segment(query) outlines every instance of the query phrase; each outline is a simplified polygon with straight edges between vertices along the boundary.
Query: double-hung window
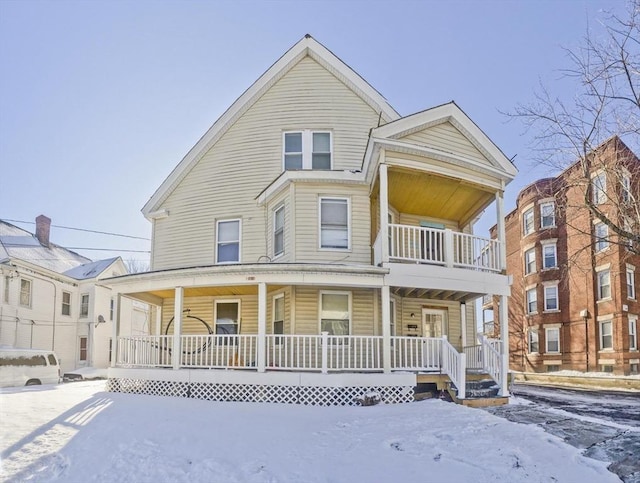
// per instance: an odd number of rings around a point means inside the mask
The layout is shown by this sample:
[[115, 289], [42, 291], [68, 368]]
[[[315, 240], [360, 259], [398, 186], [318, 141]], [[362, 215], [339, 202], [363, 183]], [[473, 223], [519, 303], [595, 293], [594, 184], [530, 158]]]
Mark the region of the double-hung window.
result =
[[545, 311], [554, 311], [558, 310], [558, 284], [548, 285], [544, 287], [544, 299]]
[[524, 259], [525, 257], [525, 275], [528, 275], [536, 272], [536, 261], [535, 248], [531, 248], [525, 252]]
[[526, 293], [526, 308], [528, 314], [532, 314], [537, 312], [537, 291], [535, 287], [527, 290]]
[[542, 245], [543, 255], [543, 267], [545, 270], [555, 268], [557, 267], [557, 248], [555, 243], [550, 243]]
[[629, 299], [635, 300], [636, 296], [635, 283], [635, 269], [627, 267], [626, 274], [627, 297]]
[[20, 297], [19, 301], [21, 306], [27, 307], [31, 307], [32, 295], [32, 284], [31, 280], [24, 279], [20, 278]]
[[637, 333], [637, 321], [638, 317], [635, 315], [629, 315], [628, 321], [629, 327], [629, 350], [638, 350]]
[[621, 178], [621, 202], [627, 203], [631, 201], [631, 179], [629, 173], [624, 173]]
[[61, 314], [63, 315], [70, 316], [71, 314], [71, 293], [63, 291], [62, 294], [62, 299]]
[[548, 202], [545, 202], [540, 205], [540, 220], [541, 228], [546, 228], [555, 227], [556, 223], [555, 218], [555, 204], [552, 200]]
[[351, 318], [351, 292], [342, 292], [320, 291], [320, 332], [329, 332], [329, 335], [346, 336], [350, 334]]
[[545, 338], [546, 348], [545, 352], [550, 353], [560, 353], [560, 332], [559, 328], [545, 328]]
[[80, 311], [79, 316], [83, 318], [84, 318], [88, 317], [89, 311], [89, 294], [82, 294], [80, 300]]
[[530, 208], [523, 213], [523, 235], [528, 235], [534, 231], [534, 209]]
[[274, 258], [279, 256], [284, 253], [284, 238], [285, 216], [285, 208], [283, 204], [274, 211], [273, 226], [274, 232], [273, 237], [273, 244]]
[[240, 260], [240, 234], [241, 223], [239, 219], [233, 220], [222, 220], [217, 222], [216, 249], [216, 263], [238, 263]]
[[4, 279], [4, 292], [3, 299], [5, 303], [9, 303], [10, 289], [10, 282], [11, 278], [9, 276], [5, 276]]
[[606, 200], [606, 174], [603, 172], [601, 172], [592, 178], [592, 202], [597, 205], [604, 203]]
[[[285, 307], [284, 303], [285, 301], [284, 294], [280, 294], [273, 297], [273, 335], [280, 335], [284, 334], [284, 321]], [[276, 337], [275, 342], [277, 344], [282, 344], [282, 337]]]
[[350, 229], [350, 225], [349, 200], [345, 198], [320, 198], [319, 202], [320, 220], [320, 248], [327, 249], [349, 249]]
[[605, 320], [599, 322], [600, 336], [600, 350], [609, 350], [613, 349], [612, 320]]
[[598, 252], [608, 248], [609, 244], [608, 237], [608, 227], [603, 223], [598, 223], [594, 225], [595, 243], [595, 251]]
[[537, 329], [533, 328], [528, 328], [528, 353], [539, 353], [539, 342], [538, 333]]
[[597, 276], [598, 300], [607, 299], [611, 297], [610, 274], [610, 270], [602, 270], [597, 272]]
[[304, 131], [288, 132], [284, 132], [283, 166], [285, 170], [298, 170], [303, 169], [326, 170], [332, 169], [332, 147], [331, 132], [321, 131], [302, 130]]

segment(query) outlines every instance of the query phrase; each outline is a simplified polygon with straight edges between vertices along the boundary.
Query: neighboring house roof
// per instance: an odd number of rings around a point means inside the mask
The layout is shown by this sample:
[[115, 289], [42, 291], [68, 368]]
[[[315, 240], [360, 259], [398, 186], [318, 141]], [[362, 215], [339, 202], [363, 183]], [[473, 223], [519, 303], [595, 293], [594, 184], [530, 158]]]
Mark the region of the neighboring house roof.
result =
[[0, 219], [0, 261], [11, 260], [20, 260], [34, 266], [78, 280], [92, 279], [97, 277], [121, 257], [117, 257], [98, 261], [93, 261], [77, 253], [60, 246], [50, 243], [48, 247], [41, 244], [35, 236], [27, 231]]
[[218, 119], [175, 168], [156, 191], [142, 209], [142, 213], [148, 218], [153, 218], [153, 214], [198, 161], [251, 106], [280, 79], [305, 57], [309, 56], [325, 68], [352, 90], [378, 113], [380, 113], [381, 123], [386, 123], [401, 117], [384, 97], [353, 70], [324, 46], [307, 34], [277, 61], [235, 101], [225, 113]]

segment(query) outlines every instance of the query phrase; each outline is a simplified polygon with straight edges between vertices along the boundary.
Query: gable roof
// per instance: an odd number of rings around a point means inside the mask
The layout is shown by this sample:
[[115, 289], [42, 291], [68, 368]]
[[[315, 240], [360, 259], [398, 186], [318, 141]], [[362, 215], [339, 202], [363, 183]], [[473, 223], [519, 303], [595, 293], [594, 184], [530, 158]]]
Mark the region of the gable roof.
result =
[[325, 47], [307, 34], [281, 57], [241, 95], [209, 129], [191, 149], [160, 186], [141, 210], [149, 220], [162, 203], [202, 157], [255, 102], [304, 57], [309, 56], [334, 75], [352, 90], [376, 111], [380, 113], [381, 119], [384, 123], [398, 119], [399, 115], [380, 93], [369, 84], [357, 73]]
[[86, 263], [73, 268], [64, 272], [63, 274], [77, 280], [85, 280], [95, 278], [97, 277], [113, 264], [121, 258], [119, 257], [112, 258]]

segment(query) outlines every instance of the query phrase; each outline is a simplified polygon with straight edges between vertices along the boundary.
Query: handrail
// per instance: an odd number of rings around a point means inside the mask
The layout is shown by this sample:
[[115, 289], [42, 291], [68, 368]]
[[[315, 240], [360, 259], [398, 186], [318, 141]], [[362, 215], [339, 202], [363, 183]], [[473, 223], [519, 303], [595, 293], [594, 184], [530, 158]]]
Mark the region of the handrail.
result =
[[501, 383], [501, 376], [503, 368], [502, 367], [502, 359], [499, 351], [493, 346], [497, 344], [501, 344], [501, 341], [493, 340], [487, 338], [483, 336], [482, 341], [482, 363], [483, 369], [499, 386]]
[[442, 370], [446, 373], [457, 388], [457, 399], [465, 399], [466, 395], [466, 357], [464, 353], [458, 353], [456, 349], [451, 345], [445, 336], [443, 336], [442, 343]]

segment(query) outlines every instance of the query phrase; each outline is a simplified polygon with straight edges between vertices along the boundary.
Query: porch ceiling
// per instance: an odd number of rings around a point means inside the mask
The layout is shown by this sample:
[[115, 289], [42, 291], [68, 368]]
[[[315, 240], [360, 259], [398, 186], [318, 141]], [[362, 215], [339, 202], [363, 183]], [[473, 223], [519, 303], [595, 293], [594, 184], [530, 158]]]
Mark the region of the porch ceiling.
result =
[[[258, 285], [240, 285], [238, 286], [187, 287], [184, 288], [184, 297], [215, 296], [228, 296], [251, 295], [258, 295]], [[175, 296], [175, 291], [172, 289], [166, 289], [164, 290], [155, 290], [147, 292], [130, 294], [130, 296], [143, 298], [146, 295], [150, 295], [164, 299], [173, 299]], [[282, 286], [276, 285], [269, 285], [269, 292], [282, 288]]]
[[450, 301], [461, 302], [476, 298], [481, 295], [464, 291], [456, 291], [433, 289], [423, 289], [407, 287], [392, 287], [391, 292], [398, 297], [409, 298], [413, 298]]
[[462, 226], [466, 224], [476, 216], [494, 199], [494, 195], [486, 190], [465, 181], [428, 173], [422, 173], [392, 167], [389, 171], [389, 192], [388, 196], [390, 204], [402, 213], [457, 221]]

